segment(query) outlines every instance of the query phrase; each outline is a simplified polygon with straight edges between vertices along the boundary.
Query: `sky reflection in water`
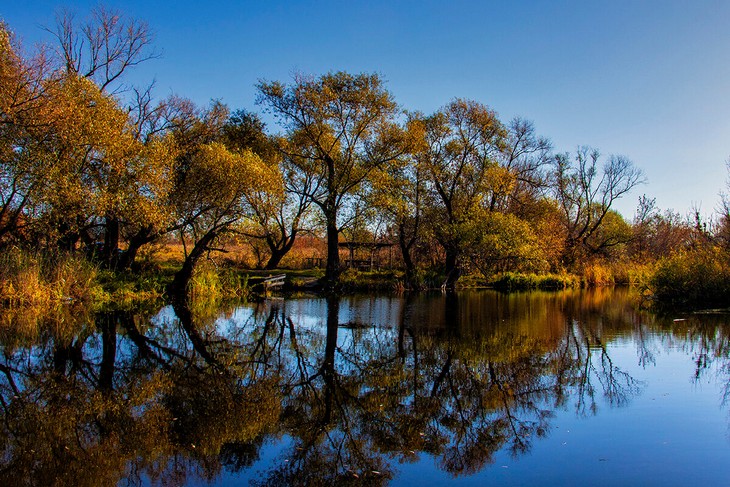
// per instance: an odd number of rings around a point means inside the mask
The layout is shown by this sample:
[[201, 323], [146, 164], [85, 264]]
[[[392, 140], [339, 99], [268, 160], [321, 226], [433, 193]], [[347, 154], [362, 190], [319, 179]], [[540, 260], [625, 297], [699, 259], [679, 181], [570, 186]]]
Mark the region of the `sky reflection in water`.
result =
[[2, 485], [62, 484], [74, 478], [79, 485], [236, 485], [249, 482], [262, 485], [322, 484], [487, 485], [719, 485], [727, 481], [730, 452], [728, 389], [730, 382], [730, 327], [727, 315], [658, 316], [636, 311], [627, 291], [596, 290], [504, 295], [492, 292], [278, 300], [233, 309], [168, 307], [151, 316], [129, 313], [76, 315], [78, 320], [4, 315], [2, 378]]

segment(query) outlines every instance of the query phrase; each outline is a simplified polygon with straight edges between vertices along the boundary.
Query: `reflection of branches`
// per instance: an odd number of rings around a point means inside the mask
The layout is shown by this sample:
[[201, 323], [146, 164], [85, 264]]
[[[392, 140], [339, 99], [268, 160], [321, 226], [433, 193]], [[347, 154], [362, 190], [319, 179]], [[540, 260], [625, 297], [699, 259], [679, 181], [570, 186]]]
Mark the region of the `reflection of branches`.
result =
[[[360, 433], [363, 426], [359, 413], [364, 406], [359, 378], [374, 372], [361, 357], [373, 358], [378, 347], [370, 348], [368, 343], [345, 340], [343, 345], [338, 345], [339, 329], [339, 300], [331, 298], [327, 302], [327, 316], [325, 326], [324, 349], [317, 353], [308, 344], [321, 343], [312, 330], [304, 334], [295, 333], [295, 326], [291, 319], [286, 320], [289, 326], [292, 357], [290, 379], [284, 386], [289, 397], [283, 418], [288, 429], [298, 439], [293, 448], [286, 453], [287, 461], [269, 473], [265, 481], [265, 485], [306, 485], [315, 484], [338, 485], [342, 483], [376, 485], [392, 477], [383, 459], [375, 455]], [[353, 338], [356, 331], [350, 329], [347, 338]], [[302, 336], [309, 342], [301, 341]], [[316, 356], [319, 360], [310, 361]]]
[[637, 345], [639, 360], [639, 366], [646, 367], [649, 365], [656, 365], [656, 360], [654, 356], [654, 352], [650, 350], [646, 334], [645, 326], [640, 322], [635, 325], [634, 341], [635, 341]]
[[[579, 414], [584, 414], [588, 409], [594, 414], [597, 406], [594, 395], [595, 389], [591, 381], [594, 376], [600, 384], [605, 397], [612, 406], [622, 406], [627, 404], [632, 396], [640, 392], [642, 384], [627, 373], [614, 364], [609, 352], [602, 340], [580, 321], [574, 319], [568, 328], [570, 335], [568, 339], [575, 347], [575, 355], [577, 364], [582, 368], [576, 380], [576, 409]], [[599, 350], [599, 357], [594, 356], [595, 350]]]
[[[97, 316], [97, 327], [80, 327], [74, 337], [53, 332], [40, 343], [4, 353], [5, 363], [0, 365], [0, 377], [4, 378], [0, 393], [2, 408], [0, 485], [40, 484], [115, 485], [124, 475], [132, 482], [143, 483], [143, 474], [171, 485], [181, 484], [192, 476], [210, 479], [217, 477], [224, 462], [239, 468], [256, 456], [266, 431], [271, 431], [279, 415], [280, 399], [277, 393], [278, 376], [244, 366], [256, 363], [243, 343], [232, 343], [222, 335], [209, 339], [200, 332], [197, 323], [190, 321], [177, 342], [171, 339], [181, 328], [166, 329], [160, 325], [141, 331], [131, 313], [108, 313]], [[199, 340], [209, 357], [203, 357], [192, 340]], [[266, 361], [270, 362], [270, 347], [265, 347]], [[8, 331], [5, 335], [13, 344], [13, 338]]]
[[[125, 329], [127, 337], [133, 342], [137, 349], [137, 352], [141, 358], [151, 360], [158, 366], [164, 369], [169, 370], [171, 366], [170, 363], [171, 358], [186, 359], [186, 357], [175, 349], [162, 345], [157, 341], [141, 333], [135, 324], [133, 319], [122, 319], [122, 325]], [[162, 354], [167, 355], [167, 359], [163, 358]]]
[[[293, 441], [261, 481], [273, 485], [385, 483], [394, 476], [392, 461], [414, 462], [422, 452], [433, 456], [440, 467], [455, 476], [475, 473], [492, 462], [496, 452], [504, 450], [516, 455], [529, 451], [534, 441], [549, 431], [552, 411], [575, 397], [578, 413], [596, 409], [595, 390], [603, 391], [610, 405], [624, 405], [640, 386], [612, 360], [611, 348], [586, 320], [569, 320], [544, 335], [520, 328], [495, 328], [486, 314], [474, 329], [464, 328], [465, 320], [443, 315], [446, 325], [422, 324], [415, 310], [402, 308], [393, 314], [390, 300], [386, 325], [339, 326], [339, 310], [354, 302], [329, 299], [318, 322], [298, 317], [287, 310], [287, 302], [269, 302], [232, 313], [228, 329], [223, 319], [202, 322], [191, 313], [147, 327], [131, 314], [111, 315], [75, 336], [51, 339], [33, 351], [7, 355], [0, 371], [5, 441], [19, 452], [34, 449], [41, 443], [28, 440], [29, 425], [45, 414], [40, 404], [60, 408], [45, 419], [59, 422], [60, 426], [41, 431], [47, 440], [71, 451], [54, 451], [54, 460], [37, 460], [58, 469], [59, 462], [74, 463], [75, 475], [102, 456], [118, 462], [115, 472], [132, 470], [155, 481], [183, 482], [193, 475], [212, 480], [225, 465], [237, 470], [251, 465], [268, 435]], [[14, 458], [8, 447], [0, 453], [13, 460], [0, 464], [0, 480], [15, 480], [1, 472], [31, 459]], [[17, 470], [30, 478], [38, 478], [30, 463]], [[453, 300], [443, 305], [462, 315], [468, 307], [455, 305]], [[23, 442], [12, 438], [25, 434]]]
[[[694, 364], [694, 372], [692, 380], [697, 383], [709, 372], [714, 371], [722, 384], [721, 391], [721, 403], [724, 408], [730, 403], [730, 335], [727, 331], [729, 325], [727, 316], [719, 315], [699, 315], [675, 324], [671, 333], [662, 338], [674, 347], [680, 348], [690, 355]], [[682, 340], [675, 341], [677, 336]]]

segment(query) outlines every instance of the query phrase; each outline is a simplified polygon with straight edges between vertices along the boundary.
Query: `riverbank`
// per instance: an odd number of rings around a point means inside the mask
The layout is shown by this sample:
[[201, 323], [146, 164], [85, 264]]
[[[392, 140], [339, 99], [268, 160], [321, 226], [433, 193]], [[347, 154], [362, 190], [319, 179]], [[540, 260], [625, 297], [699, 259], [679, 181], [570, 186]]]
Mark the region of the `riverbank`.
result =
[[[72, 254], [50, 255], [13, 249], [2, 253], [0, 265], [0, 304], [6, 307], [47, 307], [65, 303], [84, 303], [96, 308], [130, 308], [145, 302], [163, 301], [182, 261], [173, 254], [162, 253], [155, 259], [148, 258], [137, 263], [131, 270], [121, 271], [104, 270], [81, 256]], [[634, 265], [627, 263], [609, 265], [598, 263], [583, 266], [578, 273], [531, 273], [503, 272], [488, 277], [478, 274], [466, 274], [457, 281], [456, 289], [492, 288], [503, 292], [597, 287], [614, 285], [639, 287], [651, 305], [683, 309], [727, 308], [730, 294], [730, 259], [720, 249], [702, 249], [681, 253], [653, 264]], [[214, 300], [221, 299], [260, 299], [275, 294], [287, 295], [300, 292], [317, 293], [321, 291], [320, 282], [325, 270], [319, 268], [260, 270], [248, 268], [233, 260], [207, 260], [197, 267], [187, 293], [194, 299]], [[419, 270], [415, 286], [406, 282], [404, 271], [394, 269], [367, 271], [347, 269], [341, 273], [338, 294], [361, 292], [402, 292], [408, 290], [440, 289], [445, 277], [435, 270]], [[280, 286], [270, 287], [261, 284], [264, 279], [284, 275]]]

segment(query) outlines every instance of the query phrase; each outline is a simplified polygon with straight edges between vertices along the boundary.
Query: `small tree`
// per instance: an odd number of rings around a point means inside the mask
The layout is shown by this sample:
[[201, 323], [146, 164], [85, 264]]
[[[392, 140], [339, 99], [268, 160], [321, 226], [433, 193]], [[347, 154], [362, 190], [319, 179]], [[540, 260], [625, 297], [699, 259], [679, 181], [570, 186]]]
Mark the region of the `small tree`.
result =
[[327, 244], [326, 287], [333, 288], [338, 284], [340, 270], [338, 238], [342, 228], [341, 211], [355, 198], [374, 171], [394, 162], [405, 151], [400, 128], [393, 122], [398, 108], [378, 75], [361, 74], [353, 75], [342, 71], [314, 78], [297, 75], [291, 85], [275, 82], [259, 82], [259, 100], [275, 115], [286, 131], [286, 139], [282, 151], [292, 171], [298, 173], [298, 179], [311, 182], [297, 187], [299, 191], [319, 208], [325, 221]]
[[563, 215], [563, 223], [566, 232], [565, 263], [571, 266], [583, 256], [595, 255], [611, 246], [627, 242], [630, 238], [630, 233], [626, 232], [624, 238], [613, 232], [608, 238], [601, 238], [610, 234], [600, 231], [607, 220], [614, 219], [615, 214], [612, 210], [613, 203], [645, 180], [642, 171], [634, 166], [630, 160], [622, 156], [612, 156], [599, 168], [600, 155], [597, 150], [582, 146], [577, 151], [573, 160], [568, 153], [557, 155], [554, 160], [553, 181], [554, 194], [561, 207]]
[[[298, 234], [305, 230], [304, 225], [312, 202], [307, 196], [307, 190], [311, 184], [311, 177], [294, 172], [281, 156], [278, 139], [268, 136], [265, 132], [265, 125], [257, 115], [240, 110], [233, 113], [223, 128], [223, 141], [233, 151], [242, 151], [249, 150], [258, 155], [265, 164], [281, 176], [284, 191], [273, 193], [261, 187], [253, 187], [245, 196], [251, 211], [249, 216], [252, 223], [251, 227], [242, 231], [247, 238], [253, 239], [252, 246], [257, 255], [266, 253], [260, 251], [263, 246], [268, 250], [268, 259], [263, 268], [268, 269], [275, 269], [284, 257], [292, 248]], [[264, 257], [260, 255], [259, 262]]]
[[221, 143], [215, 142], [201, 145], [179, 168], [176, 187], [172, 194], [181, 238], [184, 245], [189, 238], [193, 243], [193, 248], [188, 251], [186, 246], [185, 259], [182, 267], [175, 276], [171, 289], [172, 293], [178, 295], [185, 292], [198, 262], [208, 251], [216, 250], [215, 244], [219, 238], [233, 231], [236, 224], [240, 222], [248, 213], [244, 195], [255, 186], [262, 188], [275, 188], [277, 180], [268, 167], [253, 152], [231, 153]]

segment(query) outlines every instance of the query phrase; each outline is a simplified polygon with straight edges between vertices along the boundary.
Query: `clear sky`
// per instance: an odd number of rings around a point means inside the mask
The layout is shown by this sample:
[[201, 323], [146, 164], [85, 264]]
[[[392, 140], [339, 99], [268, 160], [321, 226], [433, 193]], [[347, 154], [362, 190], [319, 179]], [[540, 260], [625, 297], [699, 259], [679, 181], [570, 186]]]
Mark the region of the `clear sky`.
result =
[[[154, 77], [159, 98], [174, 92], [202, 104], [217, 98], [235, 109], [261, 110], [255, 104], [255, 84], [259, 79], [288, 81], [295, 70], [313, 75], [336, 70], [380, 73], [402, 108], [430, 113], [457, 97], [473, 99], [493, 107], [504, 121], [518, 115], [533, 121], [539, 133], [551, 139], [557, 152], [573, 151], [579, 145], [595, 146], [604, 154], [623, 154], [645, 171], [648, 183], [625, 198], [617, 209], [631, 219], [640, 194], [656, 197], [658, 207], [687, 213], [693, 205], [710, 214], [719, 204], [719, 192], [726, 187], [725, 161], [730, 157], [730, 0], [494, 1], [274, 1], [112, 1], [103, 3], [149, 23], [156, 34], [156, 45], [163, 56], [138, 68], [132, 79], [144, 85]], [[97, 2], [49, 0], [0, 0], [0, 15], [28, 47], [50, 38], [39, 26], [53, 24], [55, 10], [67, 6], [83, 17]]]

